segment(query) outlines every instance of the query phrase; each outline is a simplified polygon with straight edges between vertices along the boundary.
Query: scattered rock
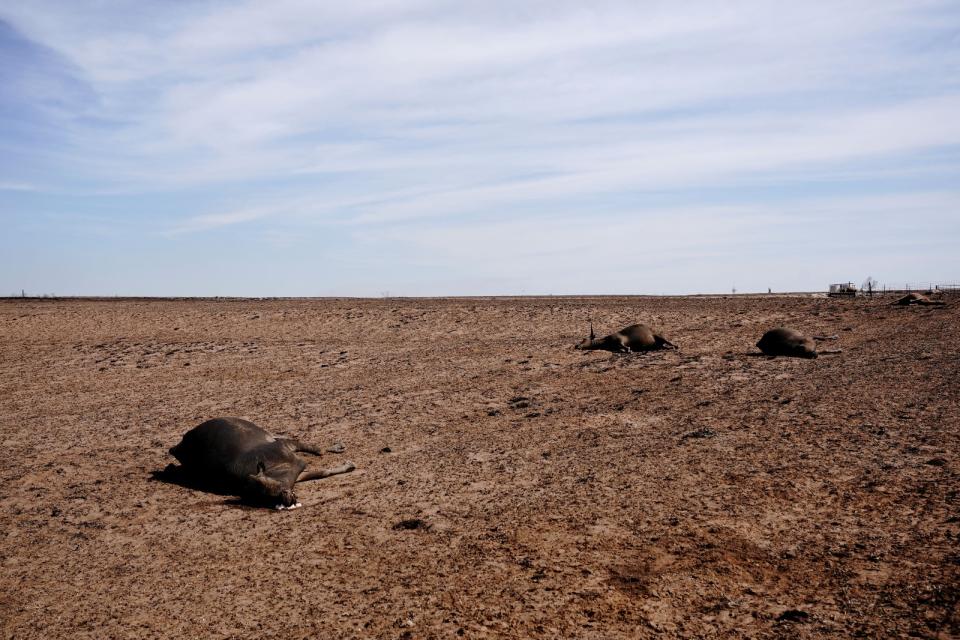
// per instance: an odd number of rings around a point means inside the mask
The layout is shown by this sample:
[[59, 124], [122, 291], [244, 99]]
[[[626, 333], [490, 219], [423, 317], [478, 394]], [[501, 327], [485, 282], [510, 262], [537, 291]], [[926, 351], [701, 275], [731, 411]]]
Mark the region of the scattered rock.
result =
[[391, 453], [392, 451], [393, 450], [389, 447], [383, 447], [380, 451], [380, 453]]
[[710, 438], [717, 435], [715, 431], [707, 427], [703, 427], [701, 428], [687, 433], [682, 436], [681, 441], [684, 441], [688, 439], [695, 439]]

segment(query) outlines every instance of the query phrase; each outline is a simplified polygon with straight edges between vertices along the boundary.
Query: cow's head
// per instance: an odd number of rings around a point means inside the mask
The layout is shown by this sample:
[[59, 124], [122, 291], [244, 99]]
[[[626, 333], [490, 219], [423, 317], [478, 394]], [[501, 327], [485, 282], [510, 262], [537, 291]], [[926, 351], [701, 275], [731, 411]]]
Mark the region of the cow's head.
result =
[[793, 347], [793, 351], [794, 355], [798, 357], [812, 359], [816, 359], [818, 355], [815, 349], [811, 348], [807, 345], [803, 344], [800, 344]]
[[597, 343], [591, 320], [590, 325], [590, 335], [579, 343], [574, 348], [578, 350], [590, 349], [595, 347]]
[[297, 504], [297, 498], [291, 488], [286, 487], [280, 482], [266, 474], [263, 462], [258, 462], [257, 473], [248, 476], [248, 484], [255, 499], [281, 506], [290, 507]]

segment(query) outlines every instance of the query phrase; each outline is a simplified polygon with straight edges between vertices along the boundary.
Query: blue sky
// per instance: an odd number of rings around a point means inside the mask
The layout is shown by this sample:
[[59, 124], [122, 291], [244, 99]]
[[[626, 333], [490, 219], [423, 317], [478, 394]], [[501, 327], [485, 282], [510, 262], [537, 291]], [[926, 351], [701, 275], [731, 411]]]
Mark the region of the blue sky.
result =
[[956, 1], [758, 2], [434, 2], [430, 0], [219, 2], [70, 2], [3, 2], [0, 15], [0, 292], [106, 295], [356, 295], [636, 294], [823, 289], [830, 282], [873, 278], [890, 283], [960, 279], [960, 9]]

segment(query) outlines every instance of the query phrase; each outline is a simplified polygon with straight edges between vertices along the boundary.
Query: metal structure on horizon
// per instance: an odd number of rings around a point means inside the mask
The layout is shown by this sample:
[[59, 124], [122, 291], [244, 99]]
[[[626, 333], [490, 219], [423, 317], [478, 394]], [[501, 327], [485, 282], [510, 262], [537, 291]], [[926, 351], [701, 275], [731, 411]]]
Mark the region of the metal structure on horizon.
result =
[[873, 278], [869, 278], [864, 286], [859, 288], [851, 282], [830, 284], [828, 288], [828, 297], [851, 297], [859, 295], [888, 294], [906, 294], [914, 292], [936, 293], [941, 292], [955, 292], [960, 291], [960, 283], [935, 282], [919, 283], [909, 283], [890, 285], [885, 284], [881, 286]]

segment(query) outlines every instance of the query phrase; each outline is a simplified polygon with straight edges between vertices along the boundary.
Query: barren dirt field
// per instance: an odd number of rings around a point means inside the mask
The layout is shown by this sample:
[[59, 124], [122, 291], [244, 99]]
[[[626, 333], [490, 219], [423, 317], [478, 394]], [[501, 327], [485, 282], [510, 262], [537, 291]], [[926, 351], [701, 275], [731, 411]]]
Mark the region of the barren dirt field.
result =
[[[960, 299], [943, 308], [898, 308], [883, 300], [738, 295], [730, 298], [570, 298], [315, 300], [8, 300], [0, 302], [0, 624], [5, 638], [377, 638], [892, 637], [957, 638], [960, 627]], [[284, 512], [246, 506], [230, 496], [198, 491], [152, 477], [174, 460], [167, 451], [189, 428], [215, 416], [242, 416], [272, 431], [326, 446], [342, 441], [347, 452], [306, 458], [315, 467], [354, 461], [354, 473], [297, 485], [303, 508]], [[591, 317], [600, 336], [636, 322], [648, 323], [680, 346], [679, 351], [620, 355], [571, 349], [586, 334]], [[819, 345], [843, 352], [813, 360], [758, 357], [754, 345], [765, 330], [782, 325], [839, 338]]]

